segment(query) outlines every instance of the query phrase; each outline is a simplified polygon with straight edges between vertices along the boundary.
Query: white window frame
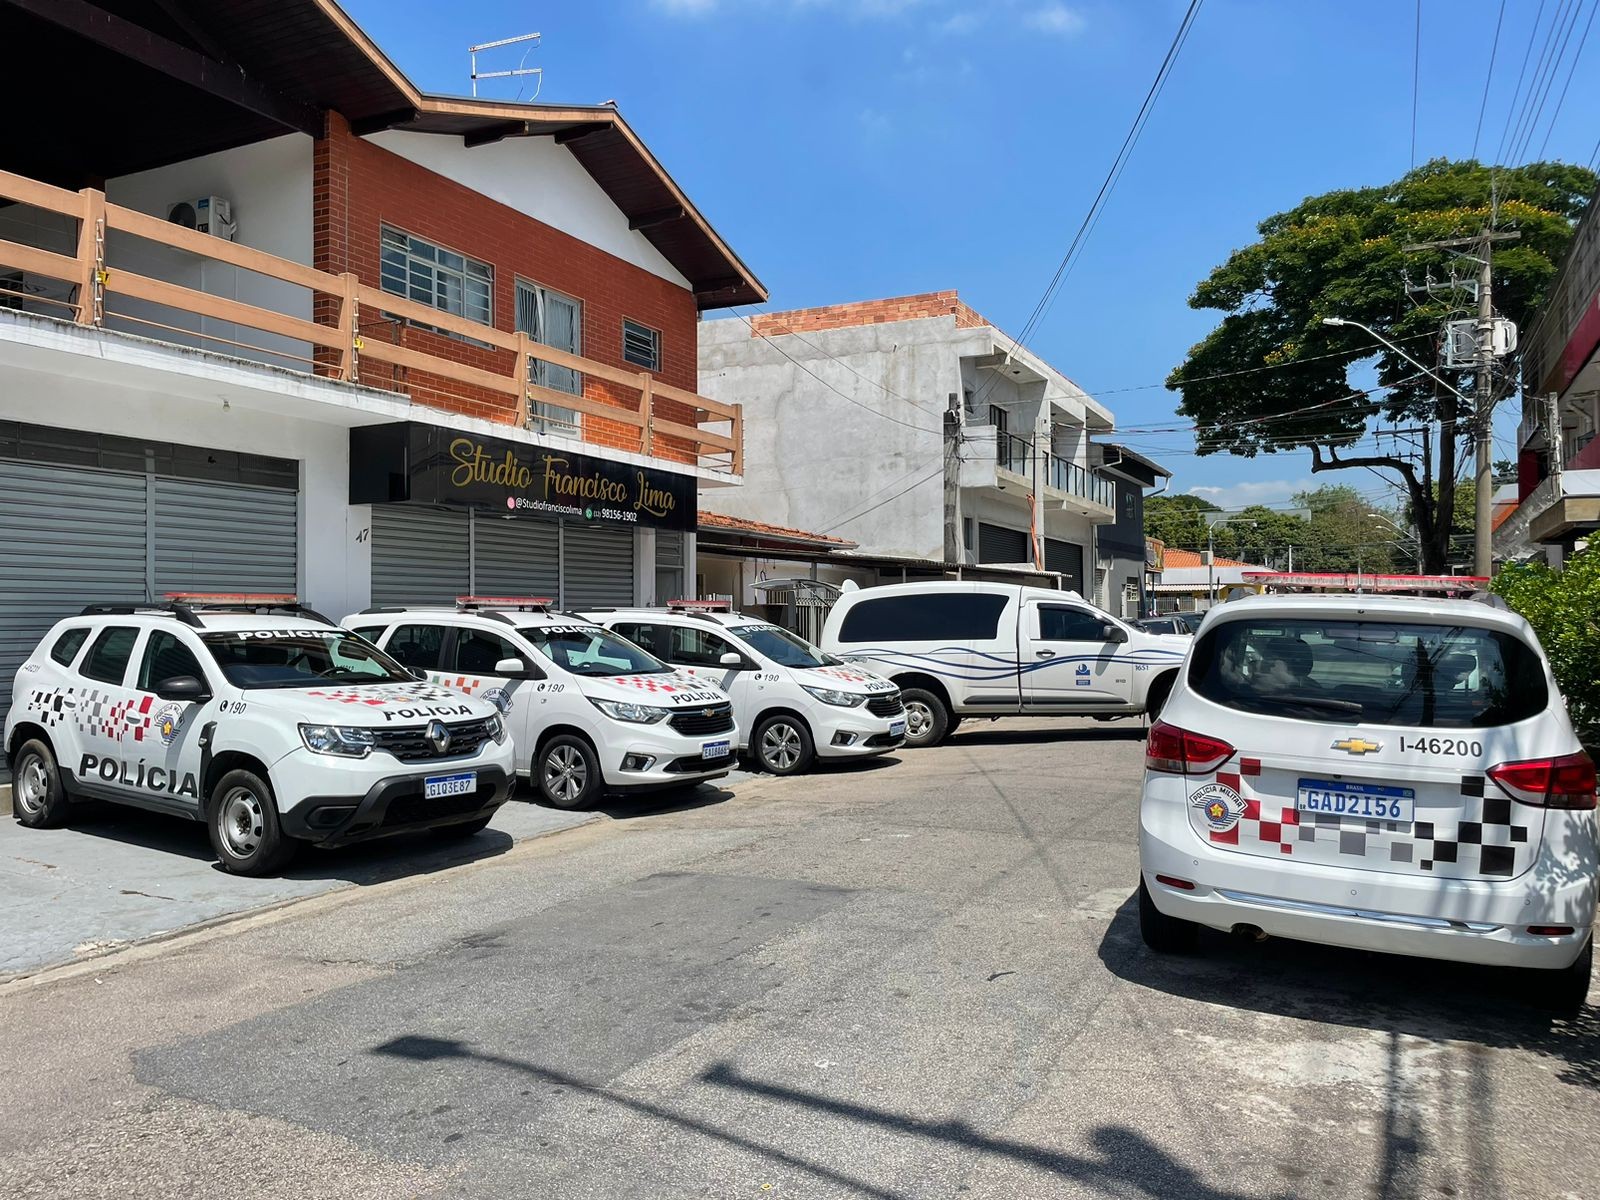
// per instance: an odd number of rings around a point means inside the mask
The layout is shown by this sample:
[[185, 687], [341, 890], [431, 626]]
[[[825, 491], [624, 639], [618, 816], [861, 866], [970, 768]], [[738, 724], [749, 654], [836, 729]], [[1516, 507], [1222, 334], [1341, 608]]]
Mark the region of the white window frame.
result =
[[[380, 289], [386, 292], [492, 328], [494, 315], [494, 269], [492, 265], [386, 222], [380, 226]], [[461, 303], [458, 309], [441, 302], [440, 278], [454, 280]], [[412, 283], [416, 272], [427, 272], [434, 281], [428, 299], [413, 294]], [[389, 255], [403, 255], [405, 274], [400, 287], [396, 288], [387, 269]], [[482, 310], [468, 307], [469, 292], [476, 289], [468, 285], [482, 285]], [[414, 243], [433, 251], [432, 260], [414, 250]], [[440, 260], [442, 255], [460, 259], [461, 266]], [[403, 248], [389, 243], [392, 238], [403, 238], [407, 242]]]
[[[583, 355], [584, 305], [581, 299], [518, 275], [515, 281], [513, 322], [515, 327], [536, 342], [547, 344], [542, 336], [545, 319], [545, 303], [552, 297], [573, 306], [576, 313], [574, 347], [567, 352]], [[581, 418], [577, 411], [542, 402], [534, 402], [530, 407], [530, 427], [542, 432], [552, 432], [580, 436]], [[584, 376], [578, 372], [565, 371], [535, 357], [532, 382], [536, 385], [580, 396], [584, 395]], [[533, 296], [534, 329], [524, 329], [522, 297], [526, 294]]]
[[[623, 361], [633, 366], [656, 372], [660, 372], [663, 355], [663, 340], [661, 331], [632, 318], [624, 317], [622, 321], [622, 353]], [[651, 338], [654, 361], [649, 363], [641, 362], [629, 356], [629, 336], [630, 328], [648, 334]]]

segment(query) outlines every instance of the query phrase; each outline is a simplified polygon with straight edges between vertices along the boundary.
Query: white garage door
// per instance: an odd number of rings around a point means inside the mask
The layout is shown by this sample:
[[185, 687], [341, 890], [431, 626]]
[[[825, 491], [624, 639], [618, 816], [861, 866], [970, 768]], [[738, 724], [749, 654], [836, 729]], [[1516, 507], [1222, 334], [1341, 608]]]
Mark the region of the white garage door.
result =
[[419, 505], [379, 505], [372, 508], [372, 602], [376, 605], [453, 604], [456, 597], [471, 593], [469, 510]]

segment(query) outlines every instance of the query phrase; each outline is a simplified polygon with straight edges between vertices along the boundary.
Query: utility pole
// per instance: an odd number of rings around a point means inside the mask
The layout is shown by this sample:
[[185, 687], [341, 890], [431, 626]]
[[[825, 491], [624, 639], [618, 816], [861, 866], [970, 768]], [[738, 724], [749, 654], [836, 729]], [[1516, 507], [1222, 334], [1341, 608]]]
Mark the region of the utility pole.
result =
[[959, 564], [964, 561], [962, 541], [960, 491], [960, 477], [961, 461], [959, 452], [962, 435], [962, 416], [959, 393], [948, 393], [947, 409], [944, 418], [943, 438], [944, 444], [944, 557], [947, 562]]

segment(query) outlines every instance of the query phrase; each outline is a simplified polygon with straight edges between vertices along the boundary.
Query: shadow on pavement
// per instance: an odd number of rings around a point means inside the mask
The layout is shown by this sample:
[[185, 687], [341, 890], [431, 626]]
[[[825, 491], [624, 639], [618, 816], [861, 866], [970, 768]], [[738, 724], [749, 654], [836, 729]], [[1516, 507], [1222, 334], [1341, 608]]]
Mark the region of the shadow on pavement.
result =
[[1162, 956], [1151, 951], [1141, 942], [1135, 894], [1119, 908], [1100, 945], [1099, 957], [1114, 976], [1174, 996], [1229, 1007], [1399, 1035], [1537, 1052], [1556, 1060], [1556, 1076], [1566, 1083], [1600, 1090], [1600, 1010], [1590, 1004], [1574, 1019], [1555, 1018], [1532, 1002], [1528, 974], [1514, 970], [1343, 949], [1281, 939], [1255, 942], [1204, 929], [1196, 955]]
[[1104, 723], [1096, 722], [1093, 727], [1041, 728], [1018, 729], [1011, 727], [987, 728], [967, 722], [948, 738], [946, 745], [967, 746], [1100, 742], [1135, 742], [1145, 740], [1146, 728], [1138, 717]]
[[705, 784], [687, 787], [607, 797], [592, 810], [618, 820], [628, 820], [691, 811], [724, 803], [734, 797], [734, 793], [726, 788]]
[[[979, 1156], [1017, 1162], [1063, 1179], [1115, 1187], [1119, 1193], [1198, 1200], [1246, 1200], [1244, 1193], [1214, 1188], [1137, 1131], [1121, 1125], [1100, 1125], [1090, 1132], [1094, 1155], [1073, 1154], [1048, 1146], [987, 1134], [960, 1118], [933, 1121], [881, 1107], [829, 1097], [795, 1087], [751, 1078], [720, 1062], [698, 1075], [700, 1082], [774, 1104], [810, 1110], [850, 1124], [875, 1127], [892, 1133], [950, 1145]], [[369, 1053], [419, 1062], [464, 1060], [524, 1074], [542, 1083], [572, 1089], [688, 1131], [748, 1151], [875, 1200], [908, 1200], [912, 1193], [888, 1189], [847, 1173], [836, 1165], [803, 1157], [780, 1146], [763, 1142], [745, 1130], [760, 1124], [745, 1120], [738, 1129], [720, 1126], [631, 1092], [594, 1084], [571, 1074], [474, 1047], [458, 1039], [405, 1034], [373, 1048]]]

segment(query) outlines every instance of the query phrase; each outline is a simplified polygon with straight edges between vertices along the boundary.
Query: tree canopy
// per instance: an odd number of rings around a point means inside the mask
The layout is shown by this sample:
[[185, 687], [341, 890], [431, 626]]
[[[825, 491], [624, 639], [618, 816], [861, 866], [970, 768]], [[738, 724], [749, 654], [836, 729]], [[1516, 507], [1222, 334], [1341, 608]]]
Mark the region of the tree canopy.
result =
[[[1524, 329], [1546, 292], [1578, 219], [1600, 180], [1587, 169], [1553, 162], [1503, 168], [1440, 159], [1426, 164], [1386, 186], [1331, 191], [1262, 221], [1259, 240], [1235, 252], [1196, 287], [1189, 305], [1226, 314], [1168, 378], [1168, 387], [1182, 392], [1179, 412], [1195, 421], [1198, 453], [1247, 456], [1309, 448], [1314, 472], [1364, 465], [1393, 472], [1408, 491], [1423, 543], [1425, 570], [1443, 569], [1453, 523], [1455, 495], [1454, 485], [1470, 442], [1469, 417], [1453, 394], [1360, 328], [1324, 326], [1325, 316], [1365, 323], [1430, 368], [1438, 363], [1440, 332], [1445, 320], [1476, 312], [1469, 290], [1445, 287], [1408, 296], [1403, 280], [1474, 278], [1476, 264], [1447, 249], [1407, 251], [1418, 243], [1471, 236], [1490, 226], [1520, 238], [1497, 244], [1493, 253], [1494, 307]], [[1430, 428], [1433, 454], [1409, 455], [1390, 445], [1361, 445], [1374, 421]], [[1351, 367], [1374, 360], [1378, 387], [1369, 392], [1352, 384]], [[1457, 389], [1474, 398], [1479, 383], [1468, 373], [1456, 377]]]
[[1371, 504], [1348, 486], [1331, 485], [1301, 493], [1293, 497], [1294, 510], [1276, 509], [1259, 505], [1225, 513], [1217, 505], [1195, 495], [1155, 496], [1145, 502], [1145, 535], [1159, 539], [1170, 547], [1201, 550], [1207, 549], [1207, 514], [1226, 515], [1228, 523], [1210, 527], [1211, 543], [1219, 555], [1285, 571], [1292, 564], [1296, 570], [1319, 572], [1385, 572], [1416, 569], [1415, 543], [1398, 534], [1389, 522], [1400, 523], [1398, 515], [1385, 513], [1375, 518]]

